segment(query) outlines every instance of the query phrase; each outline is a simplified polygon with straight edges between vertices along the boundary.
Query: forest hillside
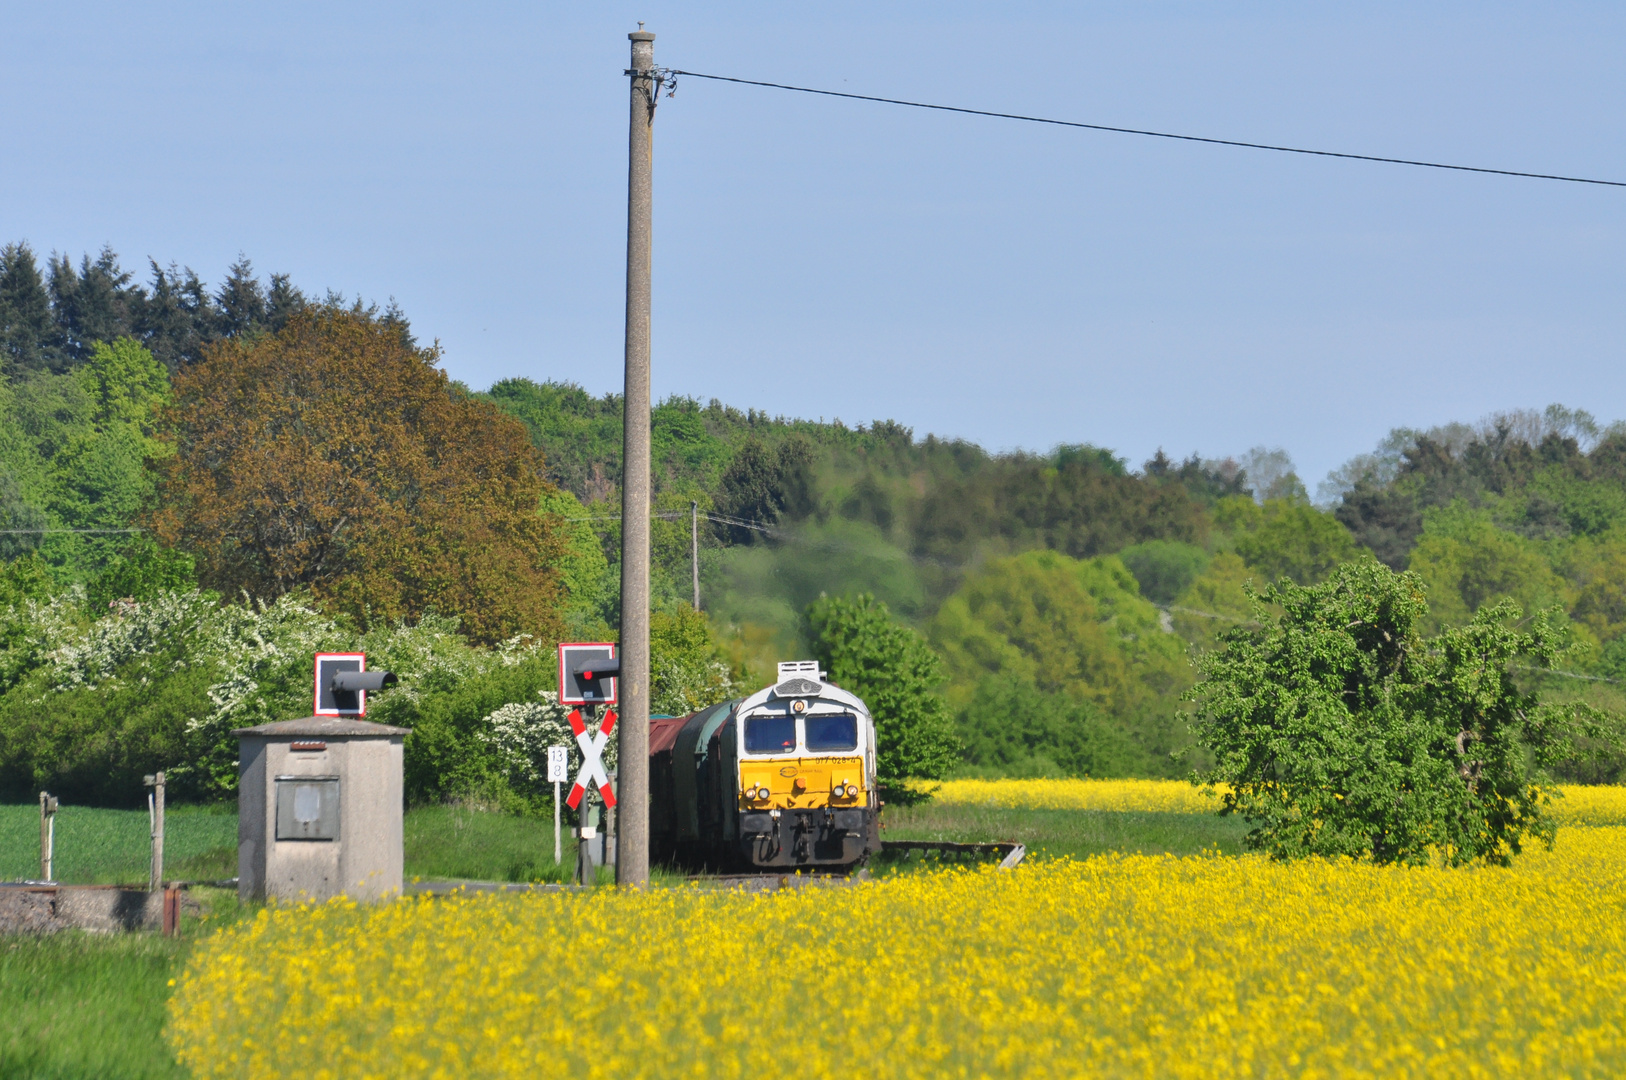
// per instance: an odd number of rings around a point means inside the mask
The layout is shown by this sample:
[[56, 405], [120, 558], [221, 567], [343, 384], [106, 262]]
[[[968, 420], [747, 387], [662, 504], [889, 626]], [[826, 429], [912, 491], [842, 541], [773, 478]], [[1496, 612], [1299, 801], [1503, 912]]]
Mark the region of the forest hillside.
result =
[[[139, 284], [110, 251], [74, 262], [10, 244], [0, 258], [0, 798], [26, 797], [46, 784], [112, 803], [139, 797], [139, 774], [168, 766], [201, 798], [231, 790], [230, 728], [299, 711], [312, 650], [363, 646], [412, 677], [379, 701], [379, 712], [415, 726], [414, 798], [481, 792], [519, 806], [542, 798], [519, 717], [542, 717], [554, 641], [615, 635], [622, 402], [562, 381], [505, 380], [477, 393], [450, 380], [399, 309], [304, 293], [281, 274], [262, 281], [243, 259], [212, 289], [189, 270], [154, 265]], [[998, 453], [882, 420], [813, 420], [675, 396], [654, 409], [656, 703], [677, 712], [763, 682], [776, 660], [819, 653], [819, 600], [855, 597], [931, 649], [960, 745], [960, 772], [993, 774], [1184, 775], [1193, 655], [1255, 616], [1249, 583], [1322, 581], [1340, 563], [1371, 557], [1421, 577], [1435, 626], [1461, 623], [1484, 605], [1511, 598], [1527, 612], [1555, 608], [1576, 645], [1561, 675], [1529, 673], [1547, 693], [1617, 708], [1626, 672], [1626, 432], [1559, 405], [1425, 430], [1398, 430], [1319, 484], [1315, 501], [1281, 450], [1207, 458], [1167, 435], [1174, 452], [1136, 463], [1084, 441], [1041, 452]], [[1615, 776], [1620, 765], [1610, 759], [1567, 766], [1577, 778]]]

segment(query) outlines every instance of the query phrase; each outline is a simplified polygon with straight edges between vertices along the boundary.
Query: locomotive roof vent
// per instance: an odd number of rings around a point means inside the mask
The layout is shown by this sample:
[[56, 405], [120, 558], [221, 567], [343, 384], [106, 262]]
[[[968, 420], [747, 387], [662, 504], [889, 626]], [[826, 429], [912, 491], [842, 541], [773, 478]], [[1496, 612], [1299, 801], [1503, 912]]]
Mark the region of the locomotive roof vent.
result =
[[822, 690], [822, 680], [825, 674], [819, 670], [818, 662], [814, 660], [804, 661], [780, 662], [778, 666], [778, 679], [773, 691], [777, 697], [785, 698], [817, 696]]

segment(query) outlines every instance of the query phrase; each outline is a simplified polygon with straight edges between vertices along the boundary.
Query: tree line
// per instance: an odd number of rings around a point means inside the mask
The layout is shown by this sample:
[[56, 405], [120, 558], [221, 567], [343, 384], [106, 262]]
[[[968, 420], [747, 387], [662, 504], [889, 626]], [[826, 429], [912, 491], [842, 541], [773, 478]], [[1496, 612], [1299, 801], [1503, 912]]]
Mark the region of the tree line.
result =
[[[419, 795], [436, 798], [472, 785], [519, 791], [524, 785], [476, 748], [498, 696], [543, 693], [544, 654], [561, 638], [613, 637], [618, 619], [621, 400], [567, 383], [509, 379], [476, 394], [449, 379], [399, 310], [306, 295], [280, 274], [262, 282], [242, 259], [215, 290], [173, 267], [136, 286], [110, 251], [74, 264], [11, 244], [0, 259], [0, 516], [0, 605], [0, 786], [13, 795], [49, 778], [59, 750], [82, 777], [139, 775], [177, 755], [216, 761], [240, 712], [298, 708], [294, 677], [245, 674], [221, 642], [274, 641], [283, 652], [351, 639], [419, 656], [425, 684], [398, 692], [399, 715], [457, 734], [419, 740], [445, 767], [417, 769]], [[780, 658], [811, 655], [891, 702], [889, 775], [1179, 775], [1212, 762], [1194, 730], [1195, 655], [1224, 647], [1225, 631], [1259, 624], [1259, 592], [1274, 582], [1314, 588], [1363, 558], [1409, 573], [1428, 598], [1418, 632], [1441, 633], [1505, 602], [1552, 612], [1556, 629], [1578, 644], [1561, 675], [1518, 676], [1556, 699], [1613, 708], [1626, 664], [1626, 436], [1571, 410], [1510, 414], [1477, 425], [1397, 432], [1330, 478], [1317, 505], [1280, 450], [1227, 458], [1158, 454], [1138, 467], [1088, 443], [1005, 455], [882, 420], [853, 424], [790, 418], [675, 396], [653, 410], [658, 697], [676, 710], [764, 681]], [[1618, 775], [1615, 758], [1577, 755], [1554, 766], [1586, 779]], [[691, 509], [700, 516], [701, 612], [691, 609]], [[35, 703], [51, 693], [61, 725], [43, 733]], [[222, 707], [246, 678], [253, 706]], [[99, 653], [93, 677], [64, 658]], [[217, 767], [200, 794], [227, 782]]]

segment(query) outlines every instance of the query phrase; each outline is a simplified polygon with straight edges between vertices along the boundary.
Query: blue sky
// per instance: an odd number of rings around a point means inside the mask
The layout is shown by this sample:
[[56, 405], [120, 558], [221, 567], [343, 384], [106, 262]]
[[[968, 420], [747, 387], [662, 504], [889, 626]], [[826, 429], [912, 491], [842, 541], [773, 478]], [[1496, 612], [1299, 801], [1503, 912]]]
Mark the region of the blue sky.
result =
[[[0, 238], [75, 254], [110, 244], [131, 268], [176, 260], [216, 283], [239, 252], [313, 290], [399, 301], [422, 336], [441, 340], [449, 372], [478, 389], [506, 376], [574, 379], [597, 393], [619, 387], [622, 342], [627, 32], [646, 19], [663, 66], [1061, 118], [1366, 153], [1626, 179], [1626, 7], [1618, 4], [670, 4], [32, 4], [2, 0], [6, 63], [0, 70]], [[1421, 426], [1558, 401], [1610, 420], [1626, 416], [1626, 191], [1293, 157], [821, 99], [684, 79], [656, 119], [655, 391], [850, 423], [884, 417], [1000, 449], [1093, 441], [1139, 462], [1158, 449], [1222, 457], [1261, 443], [1287, 447], [1309, 484], [1398, 425]]]

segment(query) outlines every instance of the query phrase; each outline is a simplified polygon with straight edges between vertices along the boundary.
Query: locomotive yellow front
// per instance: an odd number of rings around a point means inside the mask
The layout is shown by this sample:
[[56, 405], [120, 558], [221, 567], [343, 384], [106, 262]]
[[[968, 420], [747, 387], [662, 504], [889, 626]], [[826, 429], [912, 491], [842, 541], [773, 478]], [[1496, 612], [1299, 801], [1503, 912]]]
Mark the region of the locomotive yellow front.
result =
[[879, 847], [874, 723], [861, 699], [827, 682], [814, 661], [780, 663], [777, 683], [742, 700], [726, 703], [651, 729], [652, 853], [671, 862], [710, 868], [753, 867], [838, 867], [855, 865]]

